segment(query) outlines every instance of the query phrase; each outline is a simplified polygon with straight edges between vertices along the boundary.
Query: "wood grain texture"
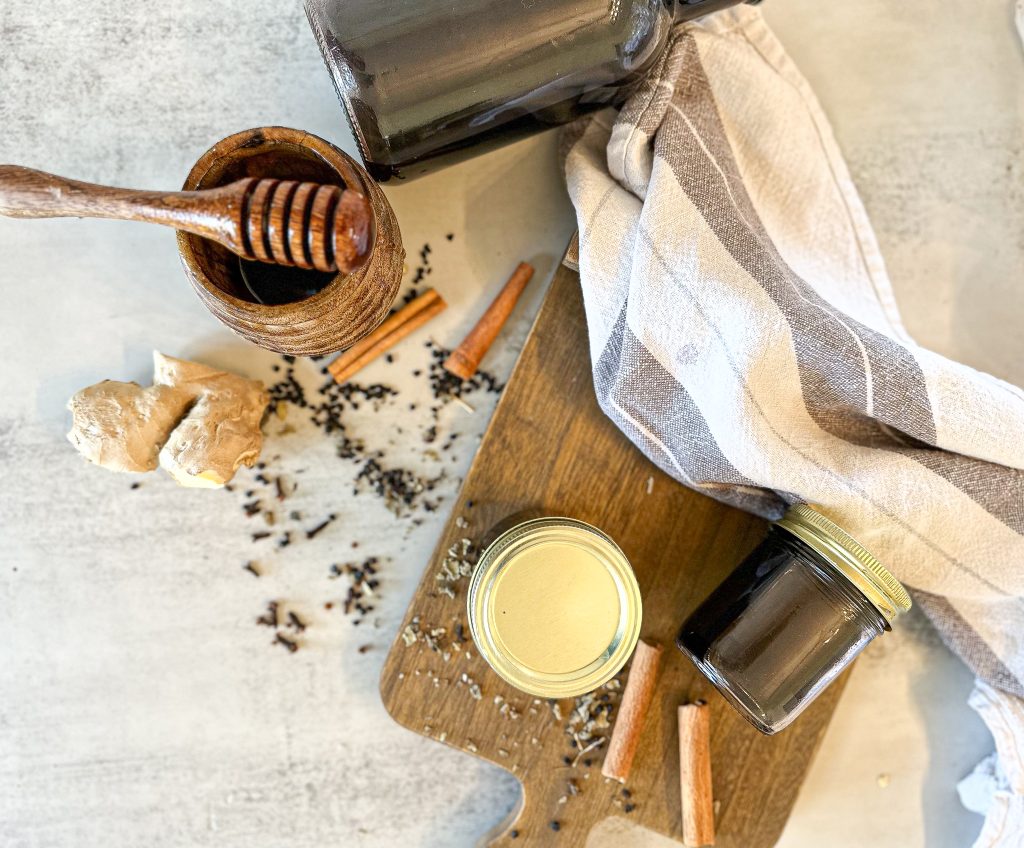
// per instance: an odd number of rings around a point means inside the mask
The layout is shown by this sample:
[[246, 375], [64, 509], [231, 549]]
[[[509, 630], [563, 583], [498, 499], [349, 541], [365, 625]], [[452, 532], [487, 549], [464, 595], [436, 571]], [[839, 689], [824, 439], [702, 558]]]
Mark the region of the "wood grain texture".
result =
[[[178, 234], [179, 251], [187, 276], [202, 301], [218, 319], [244, 338], [268, 350], [293, 355], [324, 355], [347, 348], [372, 331], [386, 318], [400, 286], [405, 256], [397, 220], [386, 196], [360, 165], [331, 143], [305, 132], [283, 127], [261, 127], [237, 133], [215, 144], [195, 163], [184, 184], [185, 191], [212, 189], [246, 178], [258, 178], [250, 201], [251, 217], [247, 233], [255, 257], [266, 262], [290, 257], [300, 267], [315, 267], [313, 248], [332, 254], [340, 268], [355, 266], [350, 273], [342, 270], [320, 291], [304, 300], [281, 305], [266, 305], [253, 302], [241, 279], [236, 257], [223, 246], [181, 230]], [[320, 241], [309, 236], [318, 229], [326, 232]]]
[[0, 165], [0, 214], [17, 218], [83, 217], [131, 220], [168, 226], [216, 242], [244, 258], [322, 271], [351, 273], [366, 257], [372, 241], [372, 212], [365, 197], [354, 190], [312, 183], [247, 177], [219, 187], [200, 191], [170, 192], [141, 191], [87, 183], [16, 165]]
[[[595, 401], [590, 374], [587, 337], [577, 274], [562, 267], [556, 276], [464, 484], [460, 497], [402, 624], [454, 628], [465, 623], [465, 580], [452, 599], [437, 590], [436, 574], [449, 547], [464, 537], [481, 539], [498, 523], [515, 514], [565, 514], [600, 526], [622, 547], [635, 569], [644, 600], [642, 638], [670, 645], [682, 620], [764, 536], [764, 522], [683, 488], [658, 470], [604, 417]], [[386, 709], [404, 726], [512, 770], [524, 787], [522, 807], [492, 835], [492, 845], [513, 845], [512, 832], [532, 845], [582, 846], [593, 824], [609, 816], [623, 816], [661, 833], [681, 839], [677, 728], [677, 704], [705, 698], [714, 719], [711, 744], [718, 815], [718, 844], [730, 848], [768, 848], [777, 840], [845, 682], [845, 676], [823, 694], [793, 726], [775, 737], [764, 737], [744, 721], [678, 651], [666, 649], [656, 698], [649, 712], [627, 787], [635, 808], [627, 815], [620, 803], [622, 784], [601, 778], [599, 766], [567, 768], [562, 757], [571, 752], [563, 728], [545, 704], [531, 712], [532, 700], [495, 676], [474, 651], [448, 660], [419, 641], [409, 647], [398, 637], [382, 671], [381, 692]], [[494, 704], [496, 696], [517, 707], [520, 716], [512, 721]], [[459, 681], [463, 673], [480, 684], [482, 697], [476, 700]], [[569, 778], [575, 779], [581, 792], [559, 804]]]

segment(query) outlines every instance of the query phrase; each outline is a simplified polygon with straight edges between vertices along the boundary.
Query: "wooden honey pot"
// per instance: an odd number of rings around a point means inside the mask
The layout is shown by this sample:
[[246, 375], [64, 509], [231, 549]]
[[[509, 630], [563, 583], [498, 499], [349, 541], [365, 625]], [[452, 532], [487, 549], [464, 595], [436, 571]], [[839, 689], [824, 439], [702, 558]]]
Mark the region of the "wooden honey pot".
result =
[[243, 259], [216, 242], [180, 230], [177, 235], [180, 256], [187, 276], [199, 297], [216, 318], [246, 339], [263, 348], [288, 355], [323, 355], [347, 348], [376, 328], [387, 316], [398, 293], [404, 266], [404, 252], [396, 216], [380, 188], [359, 164], [326, 140], [299, 130], [282, 127], [260, 127], [233, 134], [214, 145], [194, 164], [182, 188], [189, 192], [219, 187], [248, 177], [335, 185], [360, 192], [367, 199], [372, 216], [373, 241], [364, 262], [349, 273], [286, 267]]

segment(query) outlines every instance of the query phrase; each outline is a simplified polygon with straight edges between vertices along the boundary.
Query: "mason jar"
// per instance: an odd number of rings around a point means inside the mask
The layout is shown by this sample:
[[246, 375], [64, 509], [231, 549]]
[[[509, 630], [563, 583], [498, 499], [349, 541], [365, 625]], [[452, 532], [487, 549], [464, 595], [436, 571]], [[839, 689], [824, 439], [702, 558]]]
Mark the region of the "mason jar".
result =
[[475, 153], [570, 120], [590, 110], [620, 102], [665, 49], [672, 25], [742, 2], [730, 0], [470, 0], [305, 0], [306, 12], [368, 171], [379, 181], [416, 176], [466, 155], [470, 148]]
[[789, 725], [854, 659], [870, 641], [890, 629], [892, 622], [912, 605], [909, 594], [881, 563], [840, 527], [809, 505], [796, 505], [771, 527], [768, 536], [739, 566], [684, 622], [676, 643], [733, 706], [763, 733], [773, 734]]
[[521, 522], [500, 533], [486, 548], [472, 574], [467, 601], [467, 614], [471, 634], [479, 653], [499, 676], [521, 691], [539, 697], [558, 699], [579, 696], [597, 689], [618, 673], [632, 654], [638, 640], [642, 615], [640, 591], [633, 570], [621, 549], [600, 529], [572, 518], [546, 517]]

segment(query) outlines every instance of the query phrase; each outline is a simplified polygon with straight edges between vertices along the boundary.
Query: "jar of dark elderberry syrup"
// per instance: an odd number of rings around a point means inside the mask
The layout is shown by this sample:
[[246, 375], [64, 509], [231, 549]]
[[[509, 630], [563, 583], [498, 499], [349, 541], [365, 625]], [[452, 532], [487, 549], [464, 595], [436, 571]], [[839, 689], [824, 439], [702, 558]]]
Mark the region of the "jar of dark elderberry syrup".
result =
[[676, 643], [732, 705], [763, 733], [772, 734], [786, 727], [842, 672], [872, 639], [889, 629], [894, 619], [911, 607], [911, 600], [906, 590], [874, 557], [841, 528], [808, 505], [796, 505], [771, 527], [768, 537], [743, 562], [684, 622]]
[[622, 102], [665, 49], [672, 26], [749, 0], [412, 0], [304, 0], [306, 12], [368, 171], [377, 180], [409, 178], [534, 132], [568, 122], [591, 110]]

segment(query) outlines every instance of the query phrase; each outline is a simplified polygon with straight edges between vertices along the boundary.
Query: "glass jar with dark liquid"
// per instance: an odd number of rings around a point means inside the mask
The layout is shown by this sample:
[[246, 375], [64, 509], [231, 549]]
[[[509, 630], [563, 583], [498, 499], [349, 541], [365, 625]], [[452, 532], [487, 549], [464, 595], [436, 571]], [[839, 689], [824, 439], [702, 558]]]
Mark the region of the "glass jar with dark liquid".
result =
[[306, 11], [356, 138], [367, 170], [378, 180], [416, 176], [456, 159], [515, 139], [572, 120], [585, 112], [621, 101], [662, 53], [673, 25], [743, 2], [739, 0], [416, 0], [305, 0]]
[[802, 504], [794, 506], [771, 529], [768, 536], [686, 620], [677, 638], [677, 645], [735, 708], [763, 733], [773, 734], [789, 725], [856, 657], [870, 641], [889, 629], [892, 622], [911, 607], [911, 598], [902, 585], [858, 542], [817, 510]]

